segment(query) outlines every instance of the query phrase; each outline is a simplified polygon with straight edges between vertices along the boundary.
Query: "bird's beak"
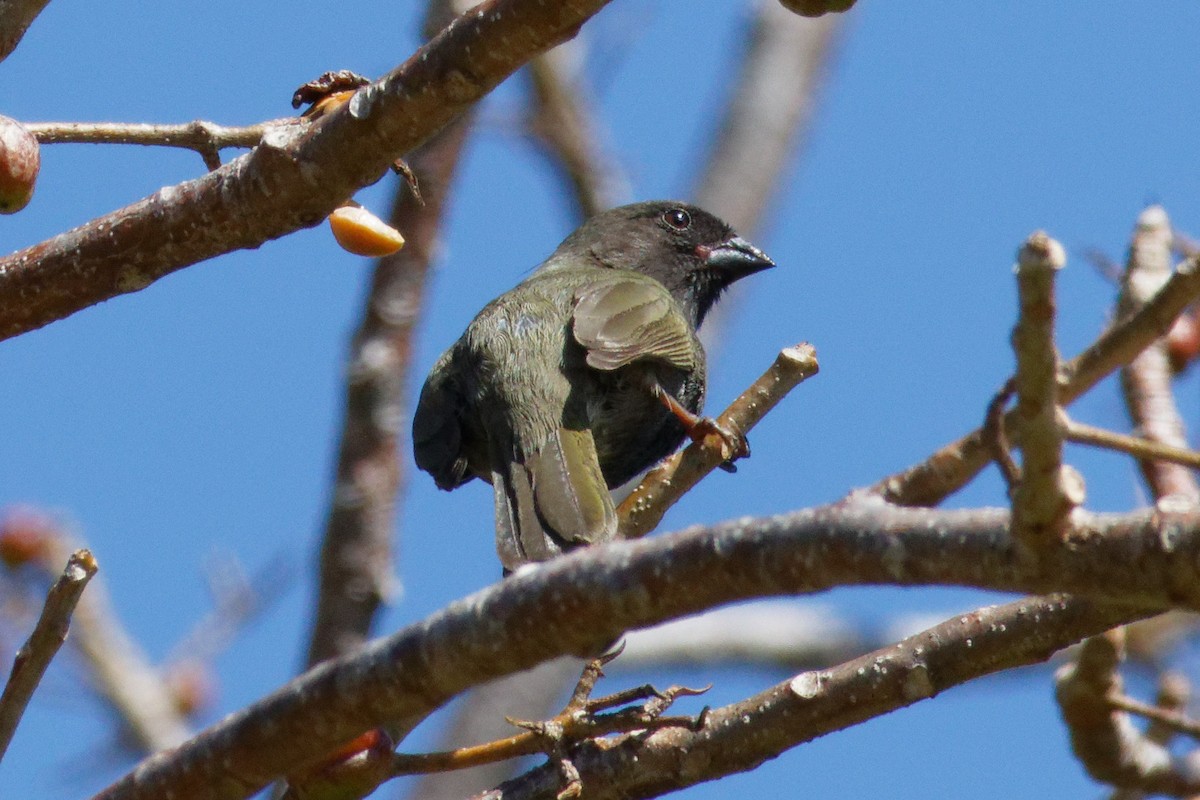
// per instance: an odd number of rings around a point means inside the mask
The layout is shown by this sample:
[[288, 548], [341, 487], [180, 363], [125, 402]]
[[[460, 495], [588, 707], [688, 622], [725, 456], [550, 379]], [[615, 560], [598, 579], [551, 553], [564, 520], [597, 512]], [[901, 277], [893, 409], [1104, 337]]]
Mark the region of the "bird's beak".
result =
[[731, 281], [775, 266], [775, 262], [758, 248], [739, 236], [736, 236], [714, 247], [701, 246], [698, 253], [707, 266], [720, 270], [728, 275]]

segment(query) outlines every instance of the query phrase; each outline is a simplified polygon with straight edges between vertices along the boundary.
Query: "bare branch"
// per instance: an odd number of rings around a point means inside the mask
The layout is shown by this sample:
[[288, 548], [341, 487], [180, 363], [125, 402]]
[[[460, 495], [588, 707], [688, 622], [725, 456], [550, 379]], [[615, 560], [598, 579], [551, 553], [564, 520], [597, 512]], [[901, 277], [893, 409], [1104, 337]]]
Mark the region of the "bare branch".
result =
[[30, 637], [16, 655], [8, 681], [0, 698], [0, 760], [2, 760], [28, 703], [42, 676], [67, 636], [70, 618], [88, 582], [97, 571], [96, 561], [89, 550], [78, 550], [71, 555], [62, 574], [50, 588], [42, 612]]
[[[1061, 648], [1137, 614], [1128, 609], [1100, 606], [1075, 598], [1052, 596], [1030, 598], [961, 615], [898, 643], [829, 669], [803, 673], [748, 699], [708, 712], [704, 727], [695, 732], [677, 728], [582, 748], [572, 758], [588, 797], [602, 800], [652, 797], [693, 784], [750, 769], [792, 747], [932, 697], [956, 685], [997, 671], [1042, 662]], [[474, 800], [525, 800], [554, 797], [561, 779], [545, 765]]]
[[825, 667], [891, 641], [894, 637], [863, 630], [832, 607], [783, 600], [749, 603], [718, 609], [651, 628], [631, 632], [625, 638], [626, 648], [620, 659], [610, 669], [614, 671], [651, 665], [728, 663], [782, 666], [793, 669], [808, 669]]
[[219, 150], [232, 147], [247, 148], [256, 147], [270, 130], [287, 126], [302, 126], [305, 122], [298, 118], [283, 118], [242, 127], [229, 127], [201, 120], [180, 124], [44, 122], [22, 123], [43, 144], [73, 143], [92, 144], [126, 144], [175, 147], [194, 150], [201, 155], [210, 170], [220, 167]]
[[530, 125], [536, 141], [544, 145], [551, 163], [562, 172], [566, 184], [571, 187], [578, 215], [585, 218], [618, 204], [629, 193], [619, 167], [601, 145], [601, 124], [586, 101], [586, 93], [575, 71], [580, 58], [580, 43], [576, 40], [559, 46], [533, 59], [528, 67], [533, 93]]
[[1065, 254], [1060, 244], [1041, 231], [1029, 238], [1019, 251], [1016, 270], [1019, 299], [1019, 317], [1011, 337], [1017, 361], [1015, 384], [1018, 399], [1014, 415], [1018, 418], [1023, 450], [1021, 478], [1013, 493], [1014, 535], [1032, 548], [1049, 546], [1058, 540], [1070, 511], [1084, 502], [1082, 477], [1062, 462], [1063, 440], [1057, 417], [1059, 360], [1054, 338], [1056, 272], [1065, 266]]
[[[1121, 383], [1129, 412], [1136, 428], [1145, 439], [1182, 449], [1188, 447], [1184, 425], [1173, 395], [1173, 373], [1165, 342], [1160, 339], [1140, 353], [1121, 373]], [[1161, 207], [1153, 206], [1144, 210], [1139, 216], [1131, 244], [1117, 312], [1124, 315], [1140, 308], [1156, 294], [1170, 277], [1172, 262], [1172, 232], [1167, 215]], [[1158, 499], [1173, 496], [1193, 504], [1200, 502], [1200, 486], [1189, 469], [1168, 461], [1140, 460], [1139, 465], [1153, 496]]]
[[1200, 453], [1194, 450], [1175, 447], [1139, 437], [1126, 435], [1082, 423], [1067, 418], [1062, 420], [1065, 438], [1072, 442], [1124, 452], [1140, 459], [1163, 461], [1181, 465], [1194, 469], [1200, 469]]
[[[1168, 330], [1176, 317], [1200, 296], [1200, 261], [1194, 258], [1183, 262], [1154, 298], [1132, 314], [1117, 321], [1083, 352], [1063, 366], [1059, 389], [1060, 404], [1066, 405], [1083, 395], [1114, 370], [1129, 362]], [[895, 504], [912, 506], [935, 505], [965, 485], [988, 463], [989, 451], [981, 430], [976, 431], [943, 447], [923, 462], [884, 479], [871, 489]], [[1012, 431], [1015, 440], [1020, 431]], [[1009, 418], [1008, 423], [1015, 424], [1015, 419]]]
[[50, 0], [0, 0], [0, 61], [6, 59], [15, 49], [32, 23]]
[[741, 519], [718, 526], [581, 550], [519, 573], [367, 648], [358, 656], [323, 663], [279, 691], [214, 726], [169, 753], [154, 756], [99, 796], [108, 800], [163, 797], [244, 798], [299, 765], [312, 762], [363, 731], [397, 720], [413, 723], [469, 687], [567, 653], [592, 654], [626, 631], [741, 599], [819, 591], [840, 585], [961, 585], [1024, 593], [1063, 590], [1134, 608], [1105, 618], [1105, 627], [1173, 606], [1200, 608], [1200, 511], [1168, 515], [1151, 511], [1119, 515], [1075, 514], [1071, 546], [1045, 550], [1035, 564], [1019, 556], [1008, 533], [1009, 514], [1001, 510], [955, 511], [898, 508], [868, 496], [865, 500], [758, 520]]
[[1118, 672], [1122, 635], [1120, 629], [1086, 640], [1074, 662], [1063, 666], [1056, 675], [1056, 697], [1070, 733], [1075, 754], [1094, 778], [1118, 787], [1182, 797], [1200, 792], [1200, 765], [1189, 759], [1175, 757], [1165, 746], [1137, 730], [1126, 712], [1116, 707], [1112, 699], [1121, 693], [1122, 681]]
[[981, 430], [981, 435], [1005, 481], [1009, 498], [1012, 498], [1021, 479], [1021, 471], [1013, 456], [1010, 441], [1005, 427], [1006, 421], [1006, 408], [1016, 391], [1016, 379], [1010, 379], [993, 398], [988, 404], [985, 416], [985, 422]]
[[695, 202], [721, 216], [739, 230], [747, 233], [762, 224], [765, 210], [770, 207], [790, 160], [795, 156], [812, 120], [842, 22], [840, 14], [817, 19], [800, 19], [773, 0], [761, 0], [749, 35], [745, 55], [740, 60], [740, 73], [730, 85], [730, 93], [718, 134], [694, 192]]
[[[111, 707], [134, 741], [143, 752], [152, 752], [177, 745], [191, 735], [169, 686], [121, 625], [111, 606], [102, 575], [91, 580], [87, 594], [81, 598], [74, 611], [70, 644], [84, 659], [93, 688]], [[11, 509], [0, 523], [0, 539], [19, 548], [26, 562], [35, 566], [52, 581], [58, 574], [58, 565], [68, 561], [77, 546], [60, 523], [43, 513], [29, 509]]]
[[[722, 463], [723, 458], [718, 449], [709, 447], [704, 442], [696, 442], [668, 458], [652, 469], [618, 508], [620, 535], [628, 539], [643, 536], [655, 528], [670, 507], [705, 476]], [[815, 350], [807, 343], [782, 350], [769, 369], [717, 418], [717, 423], [727, 429], [747, 433], [795, 386], [817, 373], [818, 367]]]
[[0, 337], [7, 338], [31, 330], [122, 293], [136, 291], [182, 267], [235, 249], [256, 247], [266, 241], [319, 222], [358, 189], [379, 179], [397, 158], [422, 143], [532, 57], [575, 34], [580, 25], [605, 6], [609, 0], [488, 0], [458, 19], [401, 66], [358, 92], [349, 103], [310, 125], [272, 129], [261, 144], [249, 154], [199, 178], [157, 191], [154, 195], [0, 261]]
[[426, 201], [422, 205], [404, 187], [399, 188], [390, 223], [406, 235], [408, 242], [404, 250], [379, 260], [360, 324], [350, 346], [344, 417], [337, 471], [322, 548], [319, 592], [307, 659], [308, 665], [356, 650], [367, 640], [379, 604], [386, 601], [393, 589], [392, 550], [397, 498], [402, 481], [400, 451], [403, 427], [407, 420], [404, 397], [413, 343], [413, 332], [421, 310], [427, 273], [434, 256], [449, 188], [471, 122], [466, 117], [451, 124], [413, 156], [409, 164], [421, 183]]

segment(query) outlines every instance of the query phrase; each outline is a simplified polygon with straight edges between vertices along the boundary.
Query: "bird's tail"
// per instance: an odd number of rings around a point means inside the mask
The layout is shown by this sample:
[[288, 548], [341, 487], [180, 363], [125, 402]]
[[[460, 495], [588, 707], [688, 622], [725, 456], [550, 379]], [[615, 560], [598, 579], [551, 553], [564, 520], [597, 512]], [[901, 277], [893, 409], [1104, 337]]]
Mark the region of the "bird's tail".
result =
[[610, 540], [616, 536], [617, 519], [613, 501], [600, 468], [592, 434], [587, 430], [570, 430], [559, 428], [539, 452], [526, 456], [524, 463], [509, 461], [494, 472], [492, 480], [495, 496], [497, 549], [504, 567], [510, 571], [530, 561], [544, 561], [576, 546]]

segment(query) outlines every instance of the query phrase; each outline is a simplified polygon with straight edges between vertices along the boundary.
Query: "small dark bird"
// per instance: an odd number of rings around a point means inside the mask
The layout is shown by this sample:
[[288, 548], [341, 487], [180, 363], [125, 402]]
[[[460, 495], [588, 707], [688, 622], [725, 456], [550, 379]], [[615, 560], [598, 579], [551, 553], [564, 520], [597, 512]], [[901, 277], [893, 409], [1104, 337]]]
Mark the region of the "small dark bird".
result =
[[545, 560], [574, 547], [613, 539], [618, 526], [610, 489], [623, 484], [677, 449], [685, 438], [719, 433], [735, 457], [749, 453], [743, 438], [698, 415], [705, 394], [705, 354], [695, 332], [724, 289], [740, 278], [773, 266], [773, 261], [709, 212], [680, 202], [644, 202], [611, 209], [588, 220], [525, 280], [487, 305], [434, 365], [422, 389], [412, 428], [416, 464], [449, 491], [479, 476], [494, 488], [497, 550], [505, 569], [512, 570], [527, 562]]

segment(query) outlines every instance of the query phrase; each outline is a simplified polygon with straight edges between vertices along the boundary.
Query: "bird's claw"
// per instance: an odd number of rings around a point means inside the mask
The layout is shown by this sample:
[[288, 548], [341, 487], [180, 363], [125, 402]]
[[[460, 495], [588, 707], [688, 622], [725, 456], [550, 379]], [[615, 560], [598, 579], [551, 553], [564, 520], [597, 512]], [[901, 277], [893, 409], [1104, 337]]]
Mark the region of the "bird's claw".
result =
[[695, 422], [690, 433], [692, 439], [718, 451], [723, 460], [719, 467], [728, 472], [736, 472], [735, 460], [750, 456], [750, 450], [747, 438], [738, 431], [722, 425], [710, 417], [701, 417]]

